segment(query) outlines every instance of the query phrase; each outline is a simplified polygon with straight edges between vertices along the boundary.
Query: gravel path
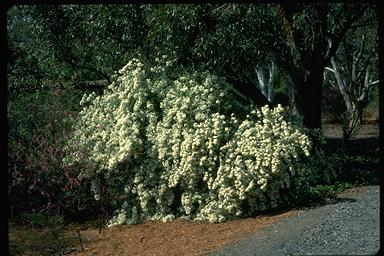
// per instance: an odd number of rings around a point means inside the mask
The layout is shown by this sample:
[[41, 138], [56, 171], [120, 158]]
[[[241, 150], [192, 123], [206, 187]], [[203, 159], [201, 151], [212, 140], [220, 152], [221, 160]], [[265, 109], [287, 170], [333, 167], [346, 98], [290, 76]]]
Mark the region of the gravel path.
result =
[[335, 199], [328, 204], [304, 210], [299, 210], [294, 214], [281, 220], [262, 230], [261, 234], [254, 234], [230, 246], [210, 254], [210, 256], [229, 255], [237, 255], [241, 256], [254, 255], [356, 255], [375, 255], [378, 251], [380, 246], [379, 227], [379, 186], [365, 186], [367, 187], [354, 188], [343, 192]]

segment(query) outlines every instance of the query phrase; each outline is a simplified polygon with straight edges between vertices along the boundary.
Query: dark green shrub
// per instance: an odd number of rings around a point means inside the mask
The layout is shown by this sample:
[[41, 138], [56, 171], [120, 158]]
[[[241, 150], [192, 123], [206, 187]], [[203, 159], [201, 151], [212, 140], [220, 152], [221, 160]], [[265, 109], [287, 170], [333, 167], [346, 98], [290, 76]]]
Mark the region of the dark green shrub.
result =
[[30, 226], [33, 228], [40, 228], [48, 226], [50, 227], [54, 227], [62, 225], [64, 223], [64, 219], [63, 215], [56, 215], [50, 216], [46, 214], [42, 213], [31, 213], [23, 212], [16, 217], [15, 221], [19, 224]]
[[64, 153], [64, 144], [70, 132], [70, 118], [76, 114], [76, 92], [70, 90], [52, 89], [31, 94], [24, 94], [10, 98], [8, 106], [8, 192], [12, 215], [23, 211], [44, 212], [51, 214], [78, 211], [93, 201], [87, 194], [89, 186], [86, 180], [78, 176], [81, 166], [65, 167], [61, 164]]

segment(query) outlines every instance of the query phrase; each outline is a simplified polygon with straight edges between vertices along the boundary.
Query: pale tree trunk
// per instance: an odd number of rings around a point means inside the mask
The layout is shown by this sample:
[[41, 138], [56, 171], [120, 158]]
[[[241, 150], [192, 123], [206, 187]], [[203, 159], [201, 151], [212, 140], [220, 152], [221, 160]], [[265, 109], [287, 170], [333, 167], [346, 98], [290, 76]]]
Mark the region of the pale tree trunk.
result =
[[275, 103], [275, 93], [274, 88], [275, 78], [277, 73], [276, 70], [276, 66], [273, 60], [271, 64], [268, 69], [269, 73], [268, 79], [265, 75], [265, 66], [261, 65], [258, 65], [255, 69], [256, 75], [257, 73], [258, 82], [260, 90], [262, 93], [268, 100], [270, 102], [273, 104]]
[[274, 104], [275, 102], [275, 93], [274, 86], [276, 74], [276, 66], [274, 62], [272, 60], [271, 66], [269, 78], [268, 83], [268, 100], [272, 103]]
[[[358, 125], [360, 125], [362, 121], [362, 113], [368, 101], [369, 94], [372, 87], [380, 81], [373, 81], [368, 65], [364, 70], [357, 71], [358, 66], [364, 49], [364, 42], [360, 48], [353, 54], [352, 61], [352, 65], [351, 69], [346, 68], [344, 73], [333, 56], [330, 60], [333, 68], [326, 67], [325, 71], [331, 71], [335, 76], [337, 85], [343, 97], [348, 113], [348, 119], [343, 130], [344, 136], [346, 140], [356, 131]], [[364, 81], [361, 77], [365, 73]], [[329, 40], [329, 47], [331, 47], [331, 43]], [[363, 42], [364, 40], [364, 34], [363, 36]], [[347, 74], [349, 70], [350, 74]]]
[[333, 72], [335, 76], [340, 92], [342, 95], [347, 108], [348, 112], [351, 112], [352, 111], [354, 107], [352, 101], [351, 96], [347, 90], [347, 82], [342, 76], [338, 66], [335, 61], [333, 57], [331, 58], [331, 62], [333, 69], [327, 68], [326, 69]]

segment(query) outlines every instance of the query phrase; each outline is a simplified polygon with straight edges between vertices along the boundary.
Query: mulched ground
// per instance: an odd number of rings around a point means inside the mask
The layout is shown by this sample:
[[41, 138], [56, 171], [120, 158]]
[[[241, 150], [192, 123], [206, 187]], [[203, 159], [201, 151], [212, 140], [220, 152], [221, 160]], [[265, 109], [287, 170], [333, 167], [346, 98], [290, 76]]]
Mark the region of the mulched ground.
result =
[[[261, 229], [291, 214], [291, 212], [287, 212], [271, 216], [266, 215], [257, 217], [217, 224], [179, 220], [164, 223], [160, 222], [153, 222], [149, 221], [142, 224], [132, 225], [125, 225], [102, 229], [101, 235], [95, 226], [81, 227], [80, 234], [84, 250], [82, 252], [77, 232], [78, 225], [71, 225], [67, 226], [62, 234], [62, 239], [66, 241], [61, 245], [63, 249], [57, 248], [50, 248], [51, 240], [41, 241], [46, 244], [34, 245], [25, 240], [19, 240], [15, 234], [22, 233], [23, 229], [22, 227], [11, 226], [11, 244], [15, 247], [11, 247], [11, 255], [48, 255], [66, 253], [70, 255], [151, 255], [200, 255], [220, 248]], [[41, 234], [48, 230], [40, 230]]]

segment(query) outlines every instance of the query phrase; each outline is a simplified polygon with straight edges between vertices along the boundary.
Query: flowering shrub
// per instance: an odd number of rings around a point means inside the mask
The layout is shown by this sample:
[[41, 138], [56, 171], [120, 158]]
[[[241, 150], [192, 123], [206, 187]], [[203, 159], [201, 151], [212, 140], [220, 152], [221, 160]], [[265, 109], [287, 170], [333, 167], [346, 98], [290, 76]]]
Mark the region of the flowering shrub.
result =
[[[85, 162], [95, 167], [82, 174], [90, 178], [103, 175], [110, 191], [115, 195], [114, 199], [123, 198], [122, 205], [108, 224], [134, 223], [143, 219], [170, 220], [179, 217], [217, 222], [245, 216], [276, 207], [287, 198], [285, 192], [292, 187], [298, 188], [303, 184], [311, 183], [328, 175], [327, 170], [316, 169], [316, 158], [322, 154], [321, 147], [313, 147], [316, 143], [321, 145], [321, 136], [313, 132], [309, 135], [301, 126], [298, 118], [287, 113], [280, 105], [272, 109], [267, 107], [244, 106], [237, 100], [225, 81], [208, 73], [187, 73], [176, 79], [172, 79], [165, 75], [168, 68], [172, 68], [171, 61], [148, 69], [138, 59], [134, 59], [119, 71], [119, 75], [102, 96], [86, 95], [81, 102], [83, 109], [79, 114], [74, 135], [69, 144], [77, 149], [74, 153], [67, 156], [66, 163]], [[98, 200], [102, 196], [99, 189], [98, 179], [94, 178], [93, 192]]]

